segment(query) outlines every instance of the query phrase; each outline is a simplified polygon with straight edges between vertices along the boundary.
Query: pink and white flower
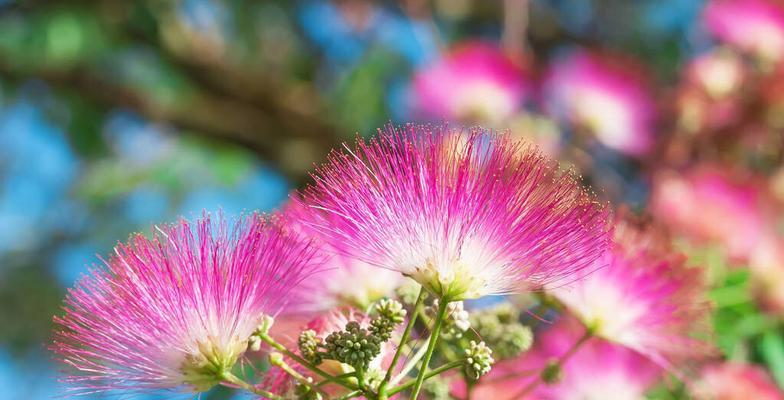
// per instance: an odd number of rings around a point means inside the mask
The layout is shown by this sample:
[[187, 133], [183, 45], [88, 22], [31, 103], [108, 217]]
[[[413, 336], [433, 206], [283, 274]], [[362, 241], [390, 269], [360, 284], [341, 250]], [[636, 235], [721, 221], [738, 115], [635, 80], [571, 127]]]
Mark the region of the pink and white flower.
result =
[[370, 141], [359, 140], [356, 146], [331, 155], [328, 163], [317, 170], [314, 185], [306, 189], [301, 200], [313, 211], [306, 222], [324, 234], [344, 243], [346, 255], [411, 277], [437, 295], [451, 301], [512, 292], [562, 280], [591, 265], [604, 251], [609, 240], [608, 211], [579, 186], [572, 175], [559, 172], [556, 163], [543, 157], [536, 150], [513, 141], [506, 135], [475, 129], [465, 132], [442, 126], [432, 127], [410, 125], [402, 128], [389, 127]]
[[700, 268], [685, 266], [685, 256], [674, 253], [670, 248], [668, 238], [651, 226], [640, 225], [627, 218], [616, 222], [614, 247], [598, 263], [603, 267], [569, 286], [554, 289], [552, 293], [595, 335], [637, 351], [663, 367], [679, 372], [686, 370], [689, 365], [711, 354], [708, 313], [709, 307]]
[[561, 366], [562, 380], [552, 384], [540, 384], [526, 397], [521, 397], [521, 393], [532, 382], [539, 379], [539, 372], [552, 360], [559, 359], [569, 352], [579, 340], [582, 328], [572, 321], [565, 318], [538, 335], [536, 344], [529, 352], [518, 358], [497, 364], [489, 374], [482, 378], [472, 392], [473, 398], [506, 400], [525, 398], [555, 400], [638, 400], [644, 398], [646, 391], [650, 389], [663, 374], [661, 368], [634, 351], [619, 345], [597, 338], [592, 338], [574, 351], [571, 356]]
[[768, 61], [778, 61], [784, 54], [784, 9], [779, 2], [768, 0], [710, 0], [704, 10], [703, 18], [707, 29], [721, 41], [757, 56]]
[[608, 147], [628, 155], [637, 156], [647, 154], [653, 147], [655, 141], [654, 132], [656, 120], [656, 107], [648, 86], [638, 66], [606, 56], [580, 51], [572, 54], [564, 59], [558, 60], [549, 70], [543, 88], [546, 109], [551, 113], [589, 131], [600, 142]]
[[151, 238], [138, 234], [132, 236], [127, 244], [118, 244], [111, 258], [79, 281], [66, 297], [63, 317], [54, 318], [57, 325], [52, 349], [72, 370], [64, 380], [71, 384], [73, 392], [86, 393], [120, 389], [139, 391], [147, 389], [180, 389], [193, 392], [204, 391], [221, 381], [222, 374], [228, 372], [246, 350], [249, 338], [257, 328], [263, 315], [274, 315], [288, 304], [287, 293], [320, 267], [316, 252], [308, 243], [283, 233], [273, 224], [254, 214], [231, 225], [221, 218], [215, 223], [206, 215], [194, 224], [184, 221], [175, 224], [157, 227]]
[[764, 369], [758, 366], [734, 362], [724, 362], [724, 363], [707, 366], [702, 371], [700, 379], [690, 384], [690, 391], [696, 400], [745, 400], [749, 399], [762, 400], [784, 400], [784, 395]]
[[468, 42], [457, 47], [425, 68], [416, 73], [413, 84], [416, 106], [423, 116], [439, 120], [446, 118], [452, 120], [475, 123], [496, 124], [505, 120], [516, 112], [522, 105], [530, 88], [524, 70], [510, 59], [497, 47], [491, 44], [482, 42]]

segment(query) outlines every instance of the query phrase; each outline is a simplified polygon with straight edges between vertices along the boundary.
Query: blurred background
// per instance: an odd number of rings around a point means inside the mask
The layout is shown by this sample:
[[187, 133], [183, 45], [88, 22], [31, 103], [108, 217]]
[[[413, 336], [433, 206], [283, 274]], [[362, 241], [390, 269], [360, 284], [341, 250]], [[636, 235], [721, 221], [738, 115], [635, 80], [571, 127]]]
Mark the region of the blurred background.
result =
[[[37, 399], [58, 396], [57, 369], [45, 347], [66, 288], [132, 231], [148, 231], [153, 224], [221, 209], [230, 216], [248, 210], [274, 211], [293, 189], [308, 183], [307, 171], [341, 141], [372, 135], [387, 122], [429, 121], [507, 129], [579, 172], [601, 197], [628, 207], [668, 226], [691, 261], [709, 270], [717, 342], [725, 358], [750, 367], [757, 375], [784, 388], [784, 33], [784, 6], [773, 0], [553, 0], [249, 1], [245, 0], [35, 1], [0, 0], [0, 333], [0, 399]], [[232, 395], [219, 389], [200, 398], [221, 399]]]

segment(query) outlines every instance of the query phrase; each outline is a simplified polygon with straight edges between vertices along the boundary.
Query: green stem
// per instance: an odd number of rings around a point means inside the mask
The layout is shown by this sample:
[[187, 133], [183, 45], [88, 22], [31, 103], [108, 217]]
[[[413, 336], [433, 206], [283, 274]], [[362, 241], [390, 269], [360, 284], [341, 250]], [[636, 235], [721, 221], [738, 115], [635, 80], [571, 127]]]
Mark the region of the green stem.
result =
[[360, 390], [356, 390], [340, 397], [336, 400], [345, 400], [360, 396], [363, 392]]
[[[556, 365], [561, 368], [589, 339], [593, 337], [593, 329], [586, 329], [583, 335], [557, 360]], [[525, 398], [542, 383], [542, 374], [545, 369], [539, 370], [539, 377], [530, 383], [525, 387], [515, 396], [512, 398]]]
[[412, 310], [412, 315], [409, 319], [392, 360], [390, 365], [382, 381], [379, 385], [378, 392], [378, 396], [380, 400], [384, 400], [388, 398], [385, 391], [400, 357], [403, 349], [410, 336], [418, 316], [418, 310], [423, 303], [426, 295], [426, 290], [421, 285], [419, 293]]
[[338, 379], [334, 376], [322, 370], [296, 354], [287, 349], [286, 347], [276, 341], [266, 333], [259, 333], [258, 335], [260, 339], [285, 355], [308, 369], [314, 373], [329, 381], [333, 382], [349, 389], [354, 390], [359, 389], [355, 384]]
[[266, 397], [271, 400], [285, 400], [283, 397], [275, 394], [256, 387], [253, 385], [241, 379], [230, 372], [226, 372], [223, 376], [223, 380], [222, 384], [231, 387], [235, 386], [252, 393]]
[[427, 349], [427, 348], [423, 346], [417, 352], [405, 365], [401, 370], [394, 378], [389, 381], [390, 384], [395, 385], [407, 375], [423, 357]]
[[411, 399], [416, 400], [422, 385], [431, 358], [437, 342], [440, 336], [440, 332], [449, 302], [444, 297], [439, 300], [439, 305], [433, 329], [424, 358], [421, 365], [414, 387], [412, 391]]
[[[269, 358], [271, 364], [280, 368], [285, 372], [291, 376], [301, 384], [317, 392], [326, 398], [327, 394], [317, 385], [314, 385], [312, 379], [307, 378], [301, 374], [293, 368], [285, 361], [280, 353], [272, 353]], [[323, 382], [327, 382], [326, 380]]]
[[[432, 370], [424, 375], [424, 380], [429, 379], [446, 371], [452, 369], [463, 366], [464, 364], [464, 360], [460, 360], [458, 361], [454, 361], [443, 365], [437, 368]], [[389, 390], [387, 395], [391, 396], [397, 393], [407, 389], [415, 385], [418, 380], [414, 380], [412, 379], [407, 382]]]

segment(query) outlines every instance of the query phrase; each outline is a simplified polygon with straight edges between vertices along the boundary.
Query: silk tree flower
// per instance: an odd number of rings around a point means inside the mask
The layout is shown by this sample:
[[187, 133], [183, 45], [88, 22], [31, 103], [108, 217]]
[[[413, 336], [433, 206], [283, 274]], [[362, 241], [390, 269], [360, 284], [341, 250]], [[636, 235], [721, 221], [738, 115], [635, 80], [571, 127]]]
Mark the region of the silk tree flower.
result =
[[597, 140], [607, 147], [628, 155], [637, 156], [646, 154], [653, 148], [656, 113], [655, 104], [641, 67], [610, 56], [578, 51], [563, 59], [557, 61], [550, 69], [546, 76], [543, 88], [545, 107], [551, 114], [577, 125], [595, 136]]
[[679, 124], [693, 133], [706, 128], [713, 131], [729, 125], [735, 121], [741, 116], [742, 107], [740, 91], [747, 80], [747, 71], [739, 55], [729, 49], [720, 49], [703, 54], [691, 61], [686, 70], [685, 80], [679, 89], [678, 100]]
[[768, 61], [778, 61], [784, 54], [784, 9], [778, 2], [767, 0], [711, 0], [704, 9], [703, 20], [708, 31], [721, 41]]
[[[635, 351], [601, 339], [593, 338], [583, 344], [561, 366], [562, 379], [558, 382], [538, 385], [526, 398], [556, 400], [591, 399], [616, 400], [638, 400], [644, 398], [644, 394], [654, 385], [663, 374], [662, 369]], [[560, 358], [570, 350], [578, 340], [583, 330], [576, 321], [566, 318], [537, 335], [537, 343], [530, 351], [517, 358], [496, 364], [491, 372], [480, 380], [472, 393], [472, 398], [508, 400], [521, 398], [520, 394], [529, 383], [540, 378], [539, 373], [550, 361]], [[456, 388], [455, 393], [461, 398], [463, 388]]]
[[707, 295], [700, 268], [685, 266], [685, 256], [674, 253], [665, 234], [653, 226], [623, 217], [616, 222], [614, 245], [599, 262], [606, 266], [571, 285], [553, 289], [552, 294], [595, 335], [637, 351], [661, 366], [678, 373], [689, 371], [689, 366], [712, 354], [712, 349], [708, 342], [710, 334]]
[[474, 123], [497, 124], [512, 116], [522, 105], [530, 89], [524, 70], [510, 59], [497, 47], [491, 44], [482, 42], [467, 42], [457, 47], [426, 67], [416, 72], [413, 83], [416, 106], [421, 116], [438, 120], [446, 119]]
[[[325, 255], [326, 262], [324, 270], [318, 274], [318, 278], [301, 285], [303, 304], [308, 311], [326, 310], [343, 306], [365, 309], [373, 302], [386, 297], [392, 297], [396, 289], [404, 283], [405, 277], [394, 271], [377, 268], [363, 261], [345, 255], [345, 242], [330, 235], [325, 235], [306, 223], [310, 209], [293, 200], [285, 207], [282, 214], [287, 226], [313, 242]], [[325, 213], [324, 218], [332, 217]]]
[[73, 370], [65, 379], [77, 393], [100, 392], [115, 389], [142, 391], [146, 389], [179, 389], [192, 392], [205, 391], [222, 380], [246, 350], [249, 338], [257, 328], [263, 315], [274, 315], [287, 305], [289, 291], [321, 266], [316, 252], [309, 243], [284, 233], [273, 223], [256, 214], [231, 224], [221, 217], [215, 223], [207, 214], [193, 225], [184, 220], [176, 224], [157, 227], [151, 238], [138, 234], [132, 236], [127, 244], [117, 244], [111, 258], [79, 281], [66, 297], [63, 317], [55, 317], [56, 327], [52, 349]]
[[722, 244], [730, 257], [739, 261], [747, 261], [754, 249], [763, 238], [767, 229], [767, 213], [762, 185], [751, 178], [734, 176], [732, 172], [713, 166], [704, 166], [681, 173], [664, 171], [658, 174], [654, 179], [650, 205], [652, 213], [661, 221], [670, 226], [672, 230], [698, 242], [712, 242]]
[[541, 156], [537, 150], [511, 140], [509, 136], [479, 129], [463, 131], [441, 126], [435, 127], [409, 125], [399, 128], [390, 126], [370, 141], [359, 139], [355, 147], [331, 154], [328, 163], [317, 170], [314, 183], [304, 191], [301, 201], [311, 209], [306, 223], [345, 246], [341, 249], [347, 256], [409, 276], [438, 296], [453, 301], [508, 293], [561, 281], [592, 265], [606, 248], [610, 237], [606, 209], [579, 185], [571, 174], [559, 172], [556, 163]]
[[689, 385], [690, 392], [695, 399], [700, 400], [744, 400], [748, 399], [763, 400], [784, 400], [784, 395], [764, 369], [758, 366], [733, 362], [725, 362], [705, 367], [702, 371], [701, 378]]

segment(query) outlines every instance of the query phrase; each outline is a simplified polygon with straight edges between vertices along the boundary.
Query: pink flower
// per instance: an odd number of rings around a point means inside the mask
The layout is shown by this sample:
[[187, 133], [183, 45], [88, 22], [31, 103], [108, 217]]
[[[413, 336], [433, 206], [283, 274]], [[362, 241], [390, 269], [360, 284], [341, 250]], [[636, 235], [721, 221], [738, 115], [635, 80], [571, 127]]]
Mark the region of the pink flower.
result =
[[438, 296], [454, 301], [487, 295], [508, 293], [561, 280], [590, 265], [605, 249], [609, 239], [606, 209], [580, 187], [572, 175], [558, 172], [556, 164], [532, 149], [510, 140], [509, 136], [476, 129], [464, 133], [443, 126], [435, 127], [409, 125], [402, 128], [389, 127], [370, 141], [359, 140], [355, 147], [331, 155], [328, 163], [317, 170], [315, 184], [304, 191], [303, 202], [313, 210], [307, 223], [324, 234], [344, 243], [346, 255], [379, 267], [397, 271], [416, 280]]
[[158, 227], [150, 239], [138, 233], [131, 237], [128, 244], [118, 244], [111, 258], [79, 281], [65, 299], [64, 316], [54, 318], [57, 324], [52, 349], [64, 363], [73, 368], [65, 380], [79, 393], [99, 392], [114, 389], [137, 391], [148, 389], [177, 388], [195, 392], [203, 391], [220, 382], [222, 373], [229, 371], [247, 348], [249, 338], [256, 329], [263, 315], [274, 315], [291, 300], [286, 294], [320, 266], [315, 251], [308, 243], [284, 234], [273, 224], [254, 214], [231, 225], [221, 218], [214, 223], [207, 214], [193, 225], [184, 220], [176, 224]]
[[[330, 235], [325, 235], [307, 224], [308, 214], [314, 211], [294, 200], [285, 207], [283, 215], [288, 227], [292, 228], [314, 243], [327, 256], [324, 271], [318, 274], [318, 278], [301, 285], [304, 300], [303, 304], [308, 311], [329, 309], [344, 306], [366, 309], [373, 302], [386, 297], [392, 297], [396, 289], [403, 284], [406, 278], [396, 271], [377, 268], [368, 263], [345, 255], [346, 243]], [[328, 219], [334, 216], [324, 213], [322, 217]]]
[[784, 400], [784, 395], [777, 387], [765, 370], [757, 366], [731, 362], [723, 363], [709, 366], [703, 369], [700, 379], [691, 385], [690, 391], [696, 400], [745, 400], [749, 399], [760, 400]]
[[720, 40], [769, 61], [777, 61], [784, 53], [784, 10], [778, 2], [767, 0], [711, 0], [704, 9], [703, 19], [708, 30]]
[[643, 78], [640, 67], [606, 56], [584, 52], [576, 52], [552, 66], [545, 81], [543, 89], [547, 108], [551, 113], [586, 129], [595, 136], [598, 141], [610, 148], [632, 156], [644, 155], [650, 151], [654, 144], [655, 105], [647, 84]]
[[[634, 351], [601, 339], [594, 338], [589, 340], [575, 351], [562, 365], [562, 381], [551, 384], [540, 384], [525, 398], [555, 400], [590, 399], [617, 400], [638, 400], [644, 398], [644, 394], [662, 375], [662, 369]], [[521, 399], [521, 393], [532, 381], [540, 379], [539, 373], [550, 361], [563, 357], [578, 341], [583, 329], [569, 319], [560, 321], [537, 336], [537, 342], [529, 352], [518, 358], [497, 364], [488, 375], [482, 378], [472, 394], [472, 398], [504, 400]]]
[[567, 287], [555, 288], [552, 293], [596, 335], [639, 352], [663, 367], [681, 372], [691, 363], [705, 357], [712, 352], [707, 340], [710, 335], [706, 294], [700, 268], [685, 266], [685, 257], [672, 251], [669, 246], [669, 241], [651, 226], [638, 226], [628, 218], [617, 221], [615, 229], [615, 242], [613, 247], [598, 264], [605, 266]]
[[508, 118], [520, 108], [530, 88], [522, 69], [506, 56], [494, 45], [481, 42], [469, 42], [461, 45], [424, 69], [417, 72], [414, 78], [414, 90], [418, 109], [424, 116], [438, 120], [445, 118], [458, 121], [496, 124]]
[[684, 173], [664, 172], [655, 177], [650, 207], [656, 217], [671, 227], [674, 231], [700, 241], [711, 241], [723, 244], [731, 257], [738, 260], [747, 260], [754, 248], [760, 241], [767, 230], [763, 194], [755, 181], [747, 179], [735, 179], [729, 172], [713, 167], [703, 167]]

